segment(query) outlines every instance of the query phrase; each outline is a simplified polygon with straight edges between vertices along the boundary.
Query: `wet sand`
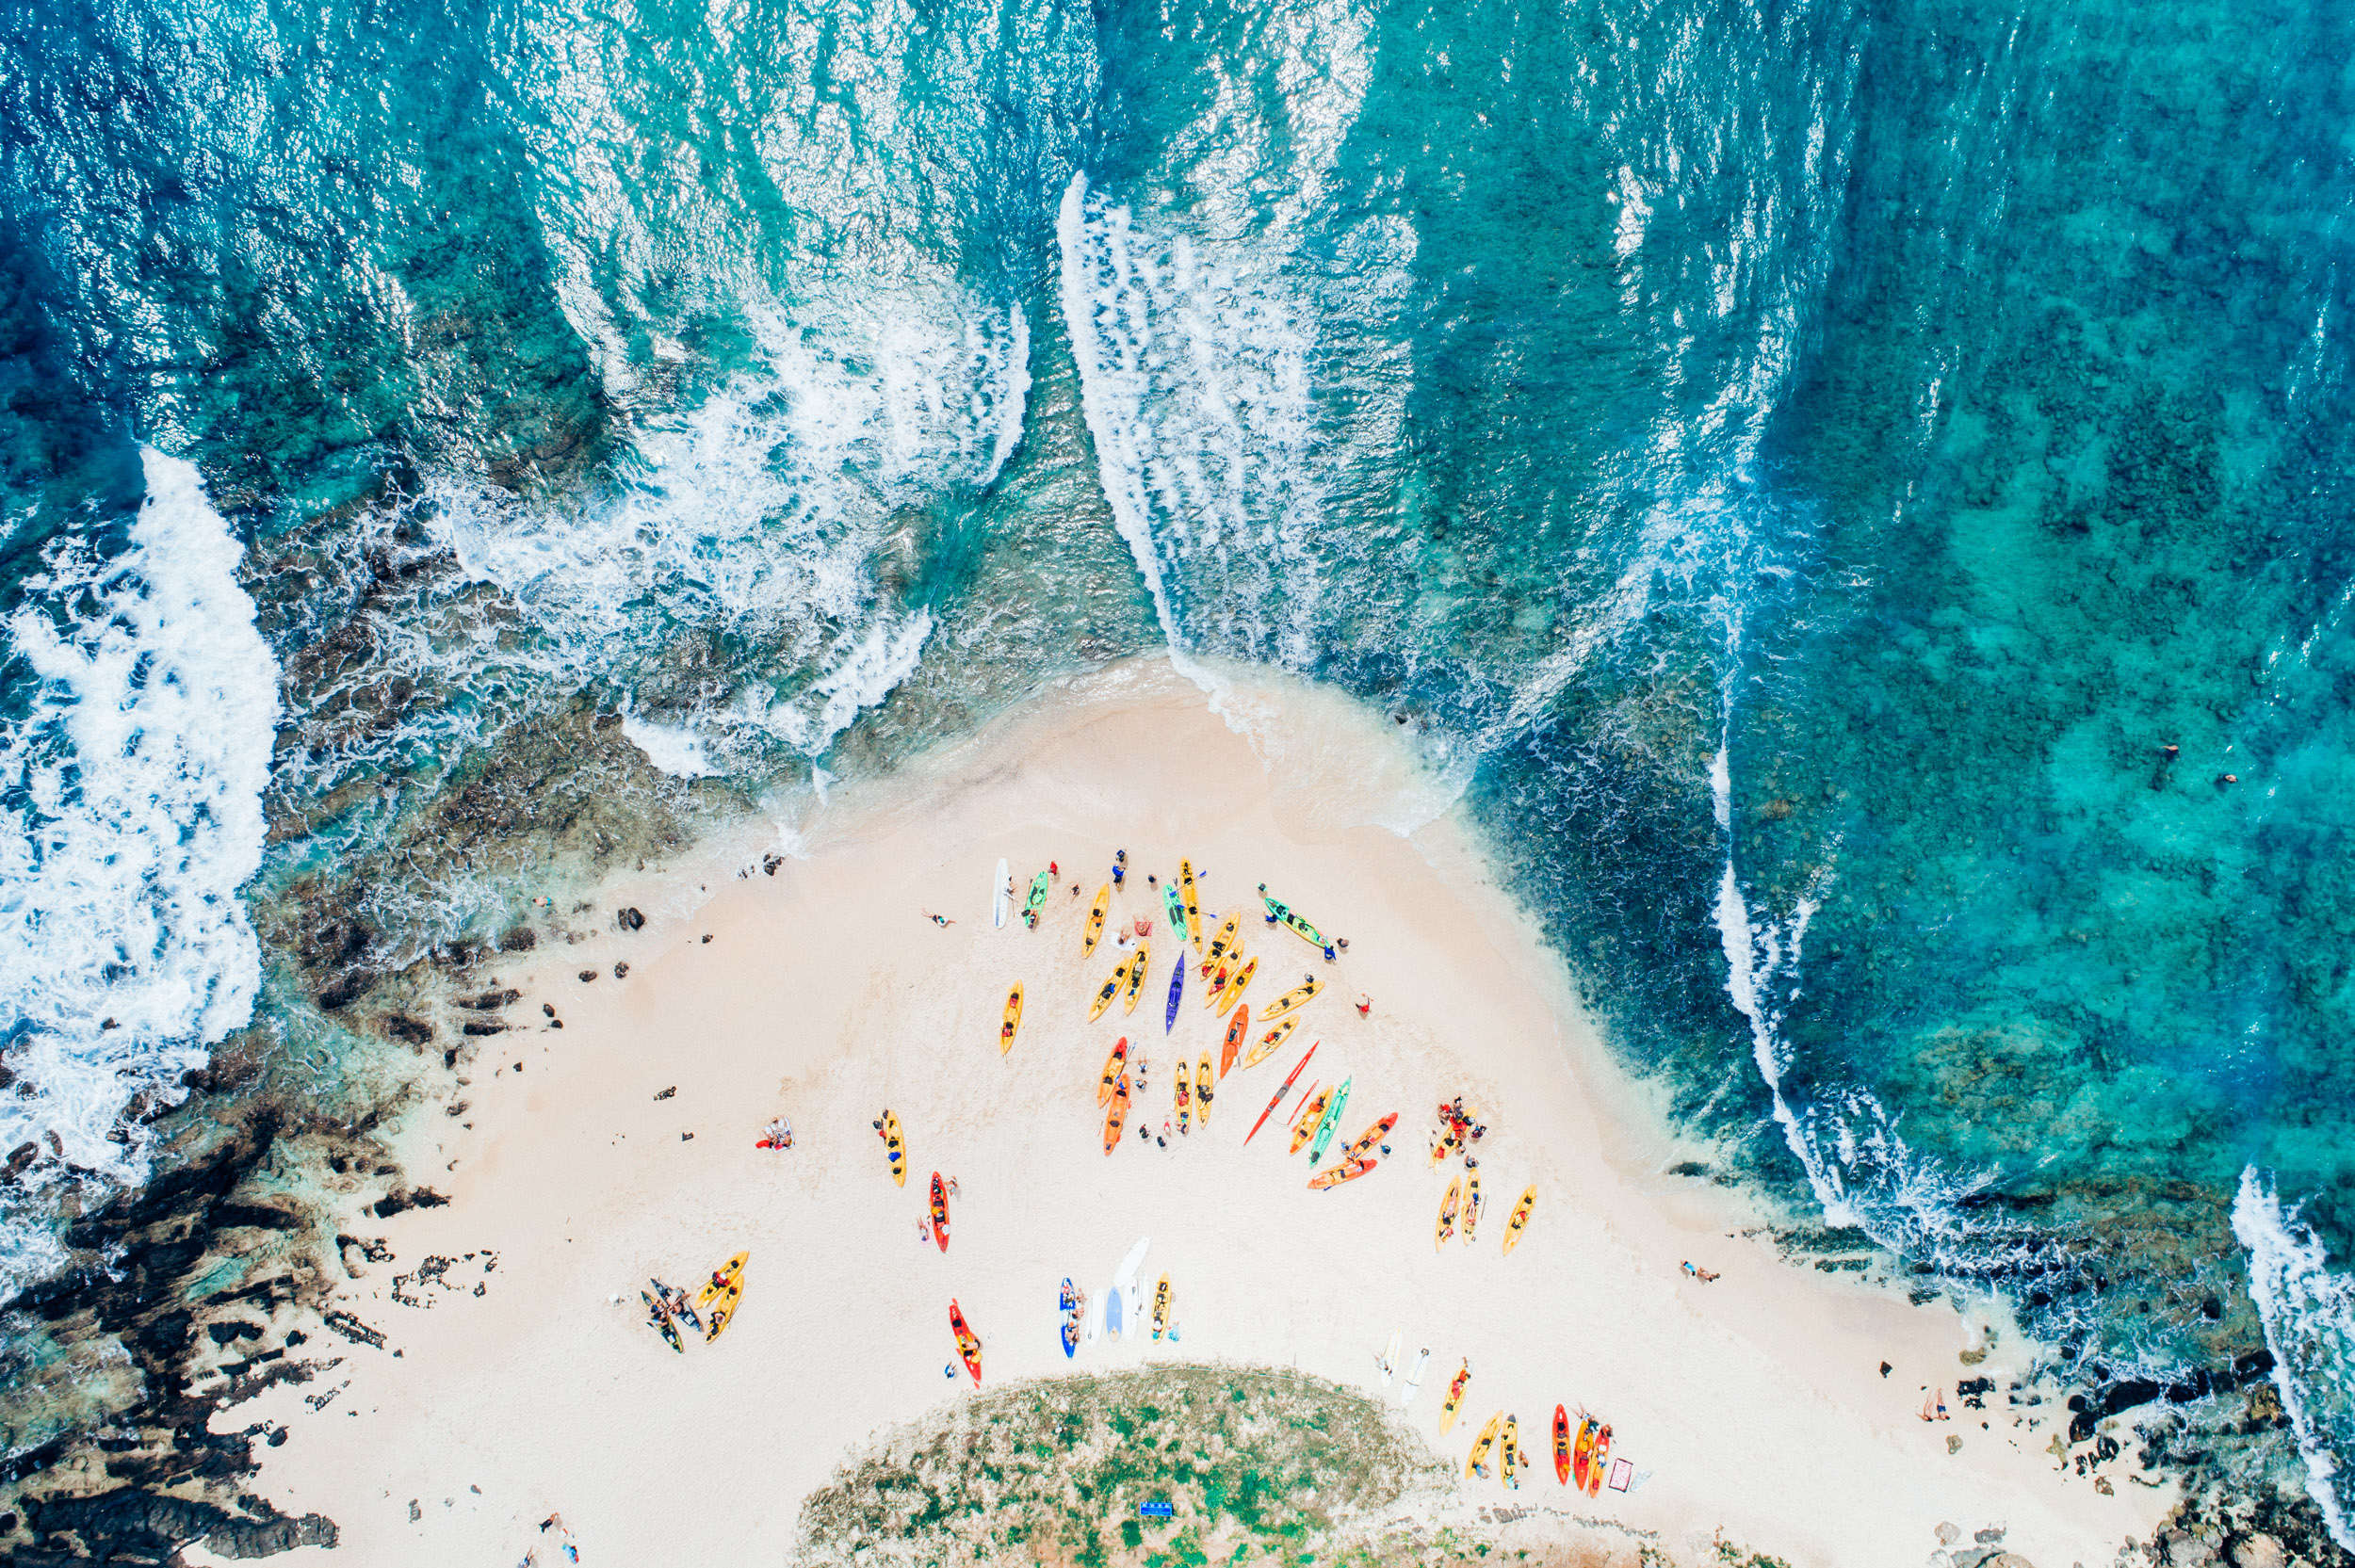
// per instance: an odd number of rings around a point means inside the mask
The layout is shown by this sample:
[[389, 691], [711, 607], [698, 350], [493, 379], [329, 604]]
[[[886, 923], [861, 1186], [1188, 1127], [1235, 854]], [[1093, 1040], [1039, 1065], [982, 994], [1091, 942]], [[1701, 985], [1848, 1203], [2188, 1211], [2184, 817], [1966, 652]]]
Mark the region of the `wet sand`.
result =
[[[259, 1493], [283, 1510], [335, 1518], [343, 1544], [291, 1554], [342, 1564], [560, 1561], [537, 1522], [560, 1511], [589, 1565], [784, 1559], [803, 1498], [869, 1436], [966, 1395], [946, 1317], [954, 1297], [982, 1338], [990, 1382], [1167, 1359], [1293, 1366], [1385, 1396], [1373, 1365], [1393, 1330], [1432, 1359], [1406, 1419], [1455, 1466], [1492, 1411], [1511, 1410], [1538, 1448], [1557, 1401], [1605, 1417], [1643, 1483], [1572, 1506], [1544, 1462], [1518, 1494], [1469, 1481], [1453, 1508], [1511, 1503], [1623, 1522], [1683, 1563], [1722, 1537], [1811, 1565], [1924, 1561], [1941, 1524], [2008, 1528], [2003, 1544], [2043, 1568], [2109, 1560], [2121, 1536], [2148, 1534], [2172, 1493], [2130, 1486], [2103, 1497], [2042, 1451], [2067, 1413], [2047, 1403], [2035, 1431], [1955, 1398], [1957, 1377], [2016, 1378], [2025, 1349], [2005, 1339], [1977, 1366], [1956, 1311], [1777, 1260], [1736, 1197], [1665, 1171], [1682, 1157], [1580, 1014], [1566, 982], [1433, 782], [1383, 719], [1321, 691], [1231, 688], [1219, 714], [1161, 661], [1137, 660], [1064, 687], [969, 742], [799, 812], [783, 865], [764, 876], [756, 842], [711, 847], [708, 862], [597, 893], [652, 916], [516, 968], [515, 1032], [488, 1039], [454, 1107], [422, 1107], [399, 1138], [412, 1177], [451, 1202], [346, 1227], [390, 1251], [342, 1291], [341, 1305], [386, 1335], [382, 1350], [328, 1338], [342, 1365], [221, 1413], [217, 1430], [284, 1421], [284, 1446], [257, 1447]], [[1244, 909], [1254, 1013], [1307, 973], [1329, 981], [1282, 1051], [1222, 1082], [1207, 1124], [1161, 1148], [1132, 1134], [1172, 1116], [1172, 1067], [1217, 1050], [1224, 1031], [1192, 974], [1174, 1034], [1161, 1027], [1174, 949], [1146, 874], [1171, 874], [1191, 855], [1205, 912]], [[1309, 1042], [1321, 1043], [1300, 1083], [1352, 1079], [1343, 1136], [1397, 1110], [1392, 1159], [1339, 1190], [1312, 1192], [1275, 1117], [1246, 1149], [1242, 1137]], [[1066, 1274], [1096, 1298], [1140, 1236], [1147, 1283], [1170, 1275], [1182, 1340], [1100, 1339], [1064, 1359], [1055, 1295]], [[687, 1285], [739, 1248], [752, 1253], [742, 1310], [725, 1336], [674, 1356], [646, 1325], [637, 1291], [650, 1274]], [[1080, 956], [1085, 910], [1119, 848], [1133, 870], [1114, 917], [1153, 919], [1151, 969], [1136, 1011], [1087, 1021], [1087, 1001], [1119, 955]], [[1425, 1157], [1435, 1105], [1461, 1091], [1487, 1111], [1478, 1239], [1435, 1248], [1433, 1220], [1449, 1179]], [[1148, 1082], [1118, 1153], [1105, 1156], [1094, 1086], [1119, 1036], [1145, 1049]], [[990, 924], [991, 873], [1002, 855], [1019, 885], [1052, 860], [1063, 868], [1037, 930]], [[1259, 881], [1352, 946], [1338, 965], [1259, 918]], [[947, 1253], [918, 1238], [933, 1171], [959, 1181]], [[869, 1123], [888, 1105], [905, 1127], [914, 1174], [895, 1187]], [[1010, 1054], [996, 1040], [1006, 986], [1023, 983], [1027, 1011]], [[1437, 1435], [1447, 1379], [1470, 1357], [1464, 1420]], [[1511, 1256], [1500, 1249], [1513, 1199], [1534, 1183], [1535, 1218]], [[1944, 1385], [1956, 1420], [1920, 1422], [1921, 1387]], [[774, 1114], [792, 1119], [792, 1151], [753, 1147]]]

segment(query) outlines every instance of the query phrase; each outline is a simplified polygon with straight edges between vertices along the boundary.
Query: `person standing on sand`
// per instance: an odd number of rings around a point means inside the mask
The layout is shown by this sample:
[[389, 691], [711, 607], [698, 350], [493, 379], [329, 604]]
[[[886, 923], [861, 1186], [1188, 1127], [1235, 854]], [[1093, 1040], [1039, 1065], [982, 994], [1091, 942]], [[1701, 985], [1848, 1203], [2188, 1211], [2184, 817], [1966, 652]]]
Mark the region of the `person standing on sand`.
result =
[[1112, 870], [1112, 881], [1115, 890], [1124, 888], [1127, 865], [1126, 849], [1116, 850], [1115, 858]]
[[1370, 1016], [1371, 1005], [1370, 998], [1366, 994], [1362, 994], [1356, 1004], [1356, 1010], [1362, 1017]]

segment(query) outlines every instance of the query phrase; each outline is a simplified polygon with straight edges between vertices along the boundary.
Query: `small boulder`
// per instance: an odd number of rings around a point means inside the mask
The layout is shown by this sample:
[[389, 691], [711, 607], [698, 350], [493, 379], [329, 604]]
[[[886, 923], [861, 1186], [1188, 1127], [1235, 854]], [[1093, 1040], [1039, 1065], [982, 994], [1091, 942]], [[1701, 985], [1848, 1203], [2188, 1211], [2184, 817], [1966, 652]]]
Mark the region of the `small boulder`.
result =
[[2234, 1568], [2284, 1568], [2286, 1554], [2279, 1542], [2269, 1535], [2256, 1534], [2239, 1539], [2231, 1548], [2231, 1559]]

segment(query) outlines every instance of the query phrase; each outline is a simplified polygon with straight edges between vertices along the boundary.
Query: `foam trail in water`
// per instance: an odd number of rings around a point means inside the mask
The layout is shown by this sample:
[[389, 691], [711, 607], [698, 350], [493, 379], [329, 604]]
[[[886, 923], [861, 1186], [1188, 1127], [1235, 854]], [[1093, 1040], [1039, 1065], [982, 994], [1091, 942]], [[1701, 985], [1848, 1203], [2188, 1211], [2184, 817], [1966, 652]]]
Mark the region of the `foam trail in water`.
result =
[[2355, 1436], [2355, 1278], [2330, 1270], [2323, 1240], [2292, 1211], [2284, 1213], [2274, 1188], [2251, 1165], [2242, 1174], [2232, 1216], [2234, 1235], [2248, 1253], [2251, 1292], [2274, 1364], [2272, 1374], [2308, 1473], [2308, 1491], [2323, 1513], [2331, 1537], [2344, 1549], [2355, 1553], [2355, 1501], [2336, 1450]]
[[254, 624], [254, 606], [236, 577], [243, 550], [185, 461], [144, 453], [147, 493], [123, 554], [102, 562], [75, 544], [56, 549], [7, 625], [10, 655], [39, 683], [25, 716], [0, 727], [0, 798], [10, 801], [0, 845], [0, 1030], [18, 1088], [0, 1099], [0, 1150], [35, 1149], [0, 1232], [0, 1297], [57, 1263], [56, 1245], [24, 1196], [67, 1179], [69, 1164], [125, 1183], [144, 1177], [147, 1134], [122, 1115], [136, 1097], [154, 1107], [180, 1101], [182, 1075], [205, 1063], [208, 1047], [249, 1020], [260, 982], [257, 940], [237, 894], [260, 866], [278, 698], [278, 669]]

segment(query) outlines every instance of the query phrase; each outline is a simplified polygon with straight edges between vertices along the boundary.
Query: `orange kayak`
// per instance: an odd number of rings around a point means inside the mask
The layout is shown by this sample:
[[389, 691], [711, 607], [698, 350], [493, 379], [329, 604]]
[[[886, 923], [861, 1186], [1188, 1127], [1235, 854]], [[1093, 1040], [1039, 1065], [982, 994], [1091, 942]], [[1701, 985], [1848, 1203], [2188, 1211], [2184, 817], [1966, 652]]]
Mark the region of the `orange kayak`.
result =
[[1346, 1183], [1372, 1171], [1380, 1161], [1371, 1158], [1357, 1158], [1346, 1161], [1311, 1178], [1307, 1185], [1312, 1189], [1325, 1189]]
[[1379, 1144], [1398, 1121], [1398, 1113], [1390, 1113], [1371, 1125], [1352, 1143], [1341, 1152], [1340, 1157], [1345, 1161], [1362, 1158]]
[[1334, 1086], [1327, 1086], [1310, 1095], [1295, 1122], [1288, 1154], [1296, 1154], [1314, 1134], [1335, 1091]]
[[1108, 1107], [1104, 1126], [1104, 1152], [1109, 1156], [1116, 1145], [1125, 1126], [1125, 1119], [1130, 1104], [1130, 1092], [1128, 1075], [1124, 1070], [1108, 1099]]
[[1128, 1042], [1125, 1036], [1120, 1038], [1108, 1057], [1099, 1084], [1097, 1098], [1098, 1106], [1104, 1106], [1113, 1096], [1116, 1085], [1124, 1074]]
[[949, 1243], [949, 1218], [944, 1180], [938, 1172], [932, 1173], [930, 1188], [930, 1204], [934, 1237], [940, 1250], [944, 1253]]
[[1601, 1425], [1597, 1434], [1588, 1472], [1586, 1490], [1590, 1496], [1598, 1496], [1603, 1486], [1609, 1464], [1609, 1458], [1612, 1437], [1612, 1428], [1606, 1423]]
[[1591, 1416], [1582, 1417], [1575, 1442], [1572, 1471], [1576, 1490], [1584, 1491], [1592, 1465], [1598, 1424]]
[[1566, 1408], [1558, 1403], [1553, 1416], [1552, 1432], [1554, 1465], [1559, 1484], [1567, 1485], [1569, 1479], [1572, 1453], [1572, 1439]]
[[969, 1328], [955, 1299], [950, 1302], [950, 1320], [960, 1358], [977, 1385], [982, 1382], [982, 1343]]
[[1234, 1068], [1242, 1041], [1249, 1024], [1250, 1012], [1248, 1005], [1238, 1007], [1230, 1019], [1225, 1037], [1219, 1061], [1219, 1075], [1222, 1078]]

